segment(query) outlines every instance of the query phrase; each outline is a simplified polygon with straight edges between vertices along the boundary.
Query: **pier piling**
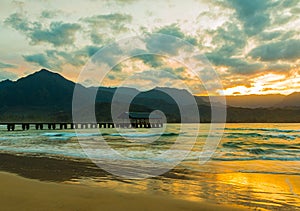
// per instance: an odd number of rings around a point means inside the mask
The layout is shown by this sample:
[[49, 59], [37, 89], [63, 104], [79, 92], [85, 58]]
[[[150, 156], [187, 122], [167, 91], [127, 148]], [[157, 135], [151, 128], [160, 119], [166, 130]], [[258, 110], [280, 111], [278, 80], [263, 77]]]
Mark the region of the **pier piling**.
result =
[[136, 122], [125, 122], [121, 123], [119, 122], [115, 123], [111, 122], [89, 123], [66, 123], [68, 122], [60, 123], [46, 123], [48, 122], [42, 123], [19, 123], [15, 122], [3, 123], [0, 122], [0, 125], [6, 125], [7, 127], [7, 131], [14, 131], [16, 127], [20, 127], [23, 131], [31, 129], [30, 128], [30, 126], [32, 126], [37, 130], [43, 130], [44, 126], [49, 130], [56, 130], [56, 127], [61, 130], [66, 129], [79, 129], [77, 128], [83, 129], [87, 129], [92, 128], [90, 129], [103, 128], [156, 128], [163, 127], [164, 123], [160, 123]]

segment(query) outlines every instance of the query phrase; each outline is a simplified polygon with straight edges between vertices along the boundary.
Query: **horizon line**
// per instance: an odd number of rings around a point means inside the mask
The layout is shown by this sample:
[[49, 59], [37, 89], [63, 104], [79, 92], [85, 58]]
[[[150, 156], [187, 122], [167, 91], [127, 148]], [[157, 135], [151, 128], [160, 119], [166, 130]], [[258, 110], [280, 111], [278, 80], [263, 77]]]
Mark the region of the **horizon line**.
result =
[[143, 91], [137, 88], [132, 87], [120, 86], [86, 86], [81, 83], [76, 82], [68, 78], [56, 71], [54, 71], [44, 68], [42, 68], [34, 72], [18, 78], [19, 79], [12, 80], [8, 78], [3, 80], [0, 80], [0, 83], [7, 81], [16, 82], [21, 79], [26, 78], [31, 75], [33, 75], [42, 71], [46, 71], [53, 74], [56, 74], [62, 77], [67, 80], [72, 82], [75, 84], [79, 84], [84, 87], [87, 88], [102, 88], [100, 87], [107, 88], [112, 88], [110, 89], [119, 88], [124, 88], [135, 89], [140, 92], [145, 92], [160, 88], [163, 89], [163, 88], [180, 90], [184, 90], [195, 96], [200, 97], [222, 97], [220, 96], [229, 97], [233, 97], [260, 96], [277, 96], [275, 95], [287, 96], [291, 95], [295, 93], [300, 93], [300, 92], [295, 91], [288, 94], [283, 94], [279, 93], [273, 94], [246, 94], [226, 95], [202, 95], [194, 94], [185, 89], [181, 89], [172, 87], [161, 87], [157, 86], [150, 89], [146, 90]]

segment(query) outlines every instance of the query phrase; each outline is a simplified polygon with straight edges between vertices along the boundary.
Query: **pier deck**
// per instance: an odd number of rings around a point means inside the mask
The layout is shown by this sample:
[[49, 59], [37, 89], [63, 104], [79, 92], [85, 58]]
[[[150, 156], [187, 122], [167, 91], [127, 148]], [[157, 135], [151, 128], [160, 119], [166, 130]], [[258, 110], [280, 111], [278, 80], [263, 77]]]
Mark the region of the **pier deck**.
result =
[[0, 125], [4, 125], [8, 126], [6, 127], [8, 131], [13, 131], [17, 129], [24, 130], [28, 130], [32, 128], [36, 129], [37, 130], [41, 130], [46, 129], [50, 130], [77, 129], [89, 129], [94, 128], [92, 129], [99, 128], [158, 128], [163, 127], [163, 123], [113, 123], [109, 122], [103, 123], [104, 122], [96, 123], [72, 123], [68, 122], [54, 123], [43, 123], [39, 122], [35, 123], [23, 122], [10, 122], [8, 123], [0, 123]]

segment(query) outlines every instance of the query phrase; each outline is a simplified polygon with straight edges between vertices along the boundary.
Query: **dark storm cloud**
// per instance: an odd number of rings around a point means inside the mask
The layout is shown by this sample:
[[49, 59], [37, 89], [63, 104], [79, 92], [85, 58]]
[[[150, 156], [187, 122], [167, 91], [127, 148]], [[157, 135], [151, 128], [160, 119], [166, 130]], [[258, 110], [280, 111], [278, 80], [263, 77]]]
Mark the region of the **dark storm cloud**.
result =
[[297, 20], [298, 20], [300, 16], [299, 17], [300, 7], [300, 1], [296, 0], [287, 0], [283, 1], [278, 1], [277, 4], [278, 4], [273, 10], [273, 11], [275, 14], [273, 18], [273, 24], [276, 25], [280, 26], [289, 23], [290, 21]]
[[27, 18], [22, 15], [18, 13], [14, 13], [8, 17], [5, 21], [5, 23], [13, 28], [27, 36], [30, 40], [32, 44], [49, 43], [56, 47], [59, 46], [73, 45], [75, 41], [75, 36], [76, 32], [80, 29], [80, 25], [75, 23], [53, 22], [47, 27], [43, 26], [40, 22], [35, 22], [37, 21], [30, 22]]
[[85, 64], [91, 56], [92, 56], [101, 48], [97, 46], [85, 46], [85, 47], [70, 52], [66, 51], [51, 50], [47, 50], [46, 49], [44, 53], [35, 54], [31, 55], [24, 55], [23, 58], [28, 62], [34, 63], [42, 67], [53, 69], [58, 70], [56, 71], [62, 70], [62, 66], [66, 64], [68, 64], [72, 65], [76, 67], [79, 67]]
[[104, 35], [102, 34], [97, 33], [96, 31], [92, 31], [90, 35], [90, 36], [92, 43], [97, 44], [102, 44], [104, 43], [106, 39]]
[[278, 64], [274, 63], [276, 64], [269, 64], [267, 68], [268, 69], [272, 71], [285, 72], [291, 68], [291, 65], [289, 64]]
[[76, 55], [74, 56], [79, 56], [90, 57], [92, 56], [102, 48], [98, 46], [97, 46], [90, 45], [86, 46], [72, 53]]
[[[145, 40], [146, 48], [151, 52], [156, 54], [160, 54], [165, 55], [163, 54], [174, 55], [178, 55], [179, 50], [182, 50], [182, 48], [190, 48], [190, 50], [197, 44], [197, 39], [191, 36], [184, 34], [176, 24], [172, 24], [172, 25], [165, 26], [157, 29], [151, 32], [145, 32], [146, 36]], [[155, 59], [157, 58], [152, 57]], [[190, 43], [190, 47], [189, 46]]]
[[266, 40], [264, 41], [271, 40], [275, 39], [281, 36], [283, 32], [281, 31], [275, 31], [271, 32], [264, 32], [259, 35], [261, 40]]
[[42, 42], [47, 42], [53, 44], [54, 46], [73, 45], [75, 41], [75, 35], [76, 31], [80, 29], [80, 25], [79, 24], [75, 24], [59, 22], [52, 22], [49, 27], [48, 29], [44, 29], [40, 28], [34, 30], [30, 33], [30, 37], [32, 41], [34, 44]]
[[[134, 74], [132, 78], [134, 79], [141, 80], [145, 80], [150, 81], [155, 84], [159, 84], [161, 80], [183, 80], [184, 78], [180, 75], [179, 68], [174, 69], [169, 67], [166, 67], [158, 69], [153, 69], [147, 70], [137, 73]], [[182, 70], [181, 68], [180, 70]]]
[[74, 66], [81, 66], [85, 64], [85, 61], [82, 59], [76, 56], [75, 54], [61, 51], [46, 51], [48, 58], [53, 61], [59, 61], [64, 60], [59, 64], [58, 64], [61, 69], [61, 64], [66, 63], [70, 64]]
[[97, 15], [81, 18], [80, 21], [84, 24], [88, 24], [88, 33], [91, 40], [93, 44], [97, 45], [112, 42], [112, 36], [120, 33], [129, 31], [129, 24], [130, 24], [132, 20], [132, 16], [127, 14], [115, 13], [111, 14]]
[[151, 54], [147, 53], [147, 51], [140, 49], [136, 49], [131, 52], [131, 56], [132, 54], [134, 59], [135, 58], [143, 61], [143, 63], [148, 65], [154, 68], [157, 67], [162, 66], [163, 64], [163, 60], [162, 62], [161, 56], [153, 54]]
[[269, 9], [273, 7], [275, 5], [269, 0], [227, 0], [227, 2], [235, 11], [237, 17], [243, 24], [245, 32], [250, 36], [255, 35], [264, 30], [270, 23], [270, 16]]
[[146, 49], [136, 49], [129, 53], [135, 58], [142, 60], [144, 64], [148, 65], [153, 68], [161, 67], [165, 65], [162, 58], [166, 53], [169, 55], [177, 55], [179, 50], [184, 47], [188, 46], [188, 43], [195, 46], [197, 43], [197, 39], [191, 36], [189, 36], [182, 32], [180, 28], [175, 23], [170, 25], [164, 26], [156, 29], [151, 32], [149, 32], [144, 28], [145, 39], [143, 41], [146, 45]]
[[215, 30], [206, 32], [212, 37], [211, 43], [215, 46], [210, 52], [205, 54], [210, 62], [215, 66], [223, 66], [228, 67], [228, 72], [235, 74], [245, 74], [243, 75], [253, 74], [262, 69], [263, 65], [258, 63], [249, 62], [246, 58], [236, 58], [236, 56], [241, 56], [247, 44], [247, 35], [237, 24], [233, 23], [226, 23], [219, 27]]
[[27, 19], [22, 14], [18, 13], [13, 13], [15, 14], [11, 14], [8, 18], [5, 19], [4, 23], [10, 26], [18, 31], [25, 33], [28, 33], [32, 28], [33, 27], [31, 23], [29, 23]]
[[38, 64], [39, 66], [47, 68], [52, 69], [52, 65], [50, 65], [48, 61], [47, 56], [46, 56], [43, 54], [34, 54], [30, 55], [25, 55], [22, 57], [26, 60], [25, 61], [32, 63]]
[[212, 43], [216, 46], [213, 52], [217, 52], [218, 54], [222, 54], [225, 56], [229, 57], [237, 54], [241, 54], [247, 43], [247, 37], [243, 30], [238, 27], [235, 23], [227, 23], [217, 28], [217, 30], [211, 32], [207, 32], [212, 36]]
[[244, 59], [234, 58], [226, 57], [226, 55], [221, 55], [217, 53], [208, 53], [206, 55], [210, 62], [217, 66], [224, 66], [228, 67], [229, 72], [235, 74], [242, 74], [246, 75], [255, 73], [262, 69], [263, 68], [263, 64], [257, 63], [251, 63], [247, 61]]
[[[293, 11], [298, 10], [300, 3], [298, 0], [276, 1], [267, 0], [263, 1], [259, 0], [227, 0], [225, 1], [216, 1], [211, 4], [217, 7], [227, 9], [233, 9], [234, 13], [229, 20], [214, 30], [208, 30], [203, 34], [210, 36], [212, 46], [208, 47], [210, 52], [206, 54], [210, 62], [217, 67], [224, 66], [228, 68], [228, 73], [249, 75], [264, 71], [290, 71], [291, 64], [282, 64], [276, 60], [293, 61], [299, 57], [299, 41], [296, 39], [299, 33], [296, 29], [285, 30], [282, 25], [294, 20], [299, 19], [299, 15], [293, 15]], [[255, 48], [247, 55], [243, 54], [252, 45], [251, 39], [259, 46]], [[200, 39], [200, 43], [205, 42], [205, 35]], [[278, 28], [273, 30], [273, 26]]]
[[183, 33], [179, 27], [178, 28], [177, 24], [170, 24], [172, 25], [165, 26], [154, 31], [154, 33], [158, 33], [165, 34], [167, 35], [176, 37], [182, 39], [187, 42], [188, 42], [193, 45], [196, 45], [197, 43], [197, 39], [191, 36], [189, 36]]
[[146, 64], [150, 65], [150, 66], [155, 68], [156, 67], [162, 66], [163, 64], [162, 60], [161, 60], [160, 56], [152, 54], [145, 54], [141, 55], [134, 57], [137, 58], [141, 60]]
[[270, 43], [259, 46], [253, 49], [248, 55], [254, 59], [257, 59], [263, 61], [270, 61], [283, 60], [292, 61], [300, 58], [300, 40], [297, 40], [294, 39], [290, 40], [282, 41]]
[[259, 34], [258, 38], [263, 41], [283, 41], [292, 39], [298, 35], [299, 34], [298, 32], [293, 30], [289, 31], [277, 30], [279, 31], [264, 32], [260, 34]]

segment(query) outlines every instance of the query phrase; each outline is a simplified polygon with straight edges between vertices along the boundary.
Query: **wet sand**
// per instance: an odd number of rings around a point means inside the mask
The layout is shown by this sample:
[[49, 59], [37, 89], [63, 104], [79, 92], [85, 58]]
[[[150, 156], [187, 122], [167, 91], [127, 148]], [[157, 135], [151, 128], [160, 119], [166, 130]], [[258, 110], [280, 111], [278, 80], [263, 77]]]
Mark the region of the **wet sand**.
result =
[[[138, 181], [120, 178], [103, 171], [90, 161], [83, 159], [73, 159], [61, 157], [41, 157], [21, 154], [17, 155], [0, 153], [0, 196], [1, 210], [111, 210], [222, 210], [240, 210], [245, 207], [249, 209], [263, 208], [267, 210], [279, 209], [292, 210], [300, 203], [299, 197], [300, 191], [299, 175], [249, 173], [234, 172], [229, 169], [242, 164], [247, 172], [247, 165], [258, 165], [257, 161], [242, 162], [218, 162], [206, 167], [210, 172], [214, 172], [222, 167], [229, 171], [220, 173], [212, 173], [190, 172], [186, 169], [176, 168], [159, 177]], [[278, 162], [268, 161], [265, 165], [269, 164], [275, 167]], [[291, 162], [289, 166], [300, 164]], [[198, 177], [192, 179], [188, 177]]]
[[50, 182], [43, 182], [25, 178], [8, 173], [2, 172], [0, 174], [0, 188], [1, 186], [0, 196], [1, 210], [132, 210], [130, 211], [139, 210], [171, 210], [175, 211], [180, 210], [241, 210], [236, 208], [222, 205], [215, 205], [204, 202], [190, 202], [169, 198], [166, 196], [163, 197], [144, 194], [136, 194], [122, 193], [101, 188], [91, 187], [80, 185], [63, 184]]
[[[87, 177], [104, 177], [108, 180], [121, 180], [120, 178], [116, 178], [101, 170], [92, 163], [86, 160], [74, 160], [29, 156], [20, 155], [20, 156], [2, 153], [0, 156], [0, 188], [1, 186], [0, 196], [1, 210], [132, 210], [175, 210], [241, 210], [237, 206], [217, 205], [211, 202], [194, 202], [176, 199], [166, 195], [156, 195], [149, 193], [127, 193], [101, 187], [97, 187], [80, 184], [69, 184], [63, 183], [75, 179]], [[174, 175], [170, 172], [166, 176], [171, 177]]]

